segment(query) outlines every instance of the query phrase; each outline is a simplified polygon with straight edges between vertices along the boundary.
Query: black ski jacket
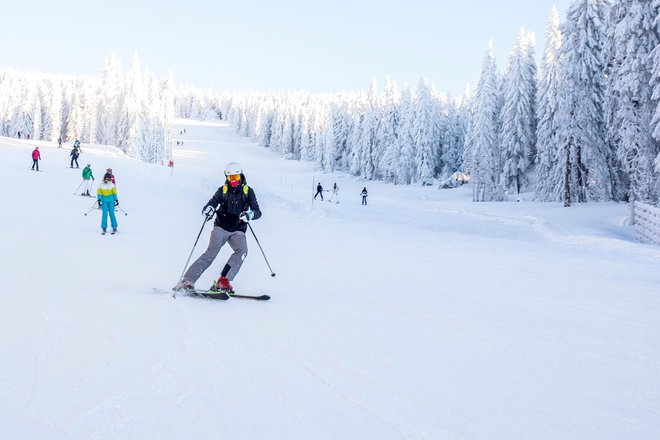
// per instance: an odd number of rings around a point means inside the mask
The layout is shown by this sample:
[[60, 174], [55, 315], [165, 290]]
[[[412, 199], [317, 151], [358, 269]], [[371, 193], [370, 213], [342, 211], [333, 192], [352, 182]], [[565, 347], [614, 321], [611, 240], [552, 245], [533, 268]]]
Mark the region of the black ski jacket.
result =
[[[207, 206], [213, 206], [216, 210], [216, 217], [213, 225], [220, 227], [229, 232], [241, 231], [246, 232], [247, 226], [245, 222], [239, 220], [239, 215], [250, 208], [254, 213], [253, 220], [259, 219], [262, 214], [259, 207], [254, 190], [249, 186], [246, 194], [243, 186], [247, 186], [243, 175], [241, 175], [241, 184], [236, 187], [231, 187], [227, 181], [224, 186], [219, 188], [214, 195], [209, 201]], [[226, 194], [224, 189], [226, 187]]]

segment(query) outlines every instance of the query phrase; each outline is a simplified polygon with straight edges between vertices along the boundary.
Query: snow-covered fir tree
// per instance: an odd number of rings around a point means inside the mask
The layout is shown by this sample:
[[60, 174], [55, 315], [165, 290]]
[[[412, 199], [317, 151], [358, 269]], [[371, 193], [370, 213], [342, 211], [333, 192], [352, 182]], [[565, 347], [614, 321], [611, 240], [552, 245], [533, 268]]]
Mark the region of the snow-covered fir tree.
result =
[[440, 129], [439, 110], [435, 92], [432, 86], [425, 80], [421, 78], [416, 93], [415, 108], [414, 112], [413, 139], [417, 149], [416, 153], [417, 172], [415, 176], [415, 181], [423, 185], [431, 185], [435, 176], [437, 165], [437, 152], [440, 147]]
[[489, 201], [501, 199], [501, 190], [499, 184], [499, 180], [501, 173], [501, 166], [498, 134], [499, 130], [499, 97], [500, 87], [496, 67], [496, 63], [491, 40], [483, 60], [481, 73], [478, 83], [473, 113], [468, 133], [470, 141], [464, 155], [464, 169], [471, 175], [474, 186], [473, 201]]
[[401, 95], [400, 115], [398, 129], [398, 148], [399, 154], [397, 162], [393, 172], [394, 176], [394, 183], [401, 184], [411, 184], [417, 173], [417, 163], [414, 161], [417, 156], [416, 145], [414, 139], [414, 132], [415, 110], [412, 92], [408, 86], [404, 84]]
[[358, 174], [369, 180], [376, 178], [376, 170], [380, 148], [380, 144], [378, 136], [380, 121], [380, 105], [376, 82], [375, 78], [373, 78], [366, 97], [363, 117], [360, 132], [359, 142], [361, 146], [359, 152], [359, 170]]
[[657, 176], [653, 169], [653, 161], [659, 152], [658, 141], [653, 138], [652, 121], [654, 111], [657, 107], [659, 95], [653, 98], [652, 78], [653, 72], [653, 59], [651, 54], [660, 42], [654, 21], [657, 15], [650, 0], [628, 0], [626, 4], [626, 13], [615, 23], [615, 37], [613, 43], [613, 58], [616, 62], [616, 67], [611, 70], [612, 81], [611, 88], [617, 98], [616, 114], [618, 142], [616, 151], [629, 185], [628, 193], [629, 199], [657, 203]]
[[559, 201], [561, 197], [562, 180], [558, 178], [562, 175], [552, 169], [564, 165], [557, 162], [558, 153], [557, 124], [556, 118], [557, 106], [557, 96], [559, 85], [559, 54], [562, 40], [558, 10], [553, 6], [546, 29], [546, 43], [542, 60], [538, 85], [537, 110], [537, 138], [536, 181], [535, 198], [540, 201]]
[[565, 206], [570, 206], [573, 201], [582, 202], [589, 200], [607, 200], [611, 198], [611, 182], [603, 107], [604, 101], [604, 64], [603, 60], [604, 20], [607, 4], [604, 0], [574, 0], [570, 6], [567, 15], [567, 20], [562, 27], [563, 38], [560, 54], [560, 85], [557, 108], [558, 140], [561, 150], [561, 161], [564, 165], [562, 176], [562, 199]]
[[511, 54], [504, 80], [503, 105], [501, 116], [502, 123], [500, 137], [503, 163], [502, 184], [506, 191], [516, 194], [520, 193], [526, 185], [528, 180], [527, 173], [532, 162], [535, 149], [536, 110], [536, 67], [533, 55], [533, 37], [521, 28], [515, 45]]
[[378, 175], [387, 181], [394, 181], [396, 170], [399, 165], [399, 159], [400, 153], [399, 148], [400, 144], [398, 139], [399, 135], [400, 105], [400, 100], [396, 86], [392, 80], [388, 77], [385, 84], [382, 99], [382, 112], [378, 135], [382, 149], [378, 164]]

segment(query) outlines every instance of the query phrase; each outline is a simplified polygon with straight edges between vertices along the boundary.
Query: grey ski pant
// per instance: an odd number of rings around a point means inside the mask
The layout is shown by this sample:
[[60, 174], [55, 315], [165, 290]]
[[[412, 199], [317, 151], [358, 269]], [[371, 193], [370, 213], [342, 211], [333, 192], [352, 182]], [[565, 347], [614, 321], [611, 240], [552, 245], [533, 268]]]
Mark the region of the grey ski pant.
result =
[[226, 276], [230, 281], [234, 279], [247, 255], [247, 242], [245, 233], [241, 231], [229, 232], [219, 227], [215, 226], [212, 231], [208, 247], [206, 251], [191, 265], [184, 275], [184, 278], [194, 284], [208, 267], [212, 264], [224, 244], [228, 243], [234, 252], [226, 262], [230, 269]]

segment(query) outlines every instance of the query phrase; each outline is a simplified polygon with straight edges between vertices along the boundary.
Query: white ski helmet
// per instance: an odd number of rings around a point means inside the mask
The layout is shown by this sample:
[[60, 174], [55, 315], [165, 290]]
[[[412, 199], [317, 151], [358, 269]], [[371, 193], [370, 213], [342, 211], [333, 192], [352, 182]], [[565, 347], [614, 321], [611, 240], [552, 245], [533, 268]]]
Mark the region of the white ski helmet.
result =
[[235, 174], [242, 174], [242, 169], [240, 164], [235, 162], [231, 162], [226, 165], [224, 170], [225, 176], [227, 176]]

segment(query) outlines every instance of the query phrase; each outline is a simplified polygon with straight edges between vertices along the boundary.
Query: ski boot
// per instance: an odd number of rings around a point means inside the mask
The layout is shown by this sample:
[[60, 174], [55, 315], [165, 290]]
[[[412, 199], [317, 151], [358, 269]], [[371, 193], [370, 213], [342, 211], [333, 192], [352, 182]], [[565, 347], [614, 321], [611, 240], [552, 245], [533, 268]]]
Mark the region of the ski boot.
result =
[[209, 290], [215, 292], [222, 292], [230, 295], [235, 293], [229, 281], [226, 277], [222, 276], [217, 280], [213, 282], [213, 284]]
[[185, 279], [182, 279], [179, 284], [177, 284], [173, 290], [177, 291], [194, 292], [195, 290], [194, 284], [189, 281]]

